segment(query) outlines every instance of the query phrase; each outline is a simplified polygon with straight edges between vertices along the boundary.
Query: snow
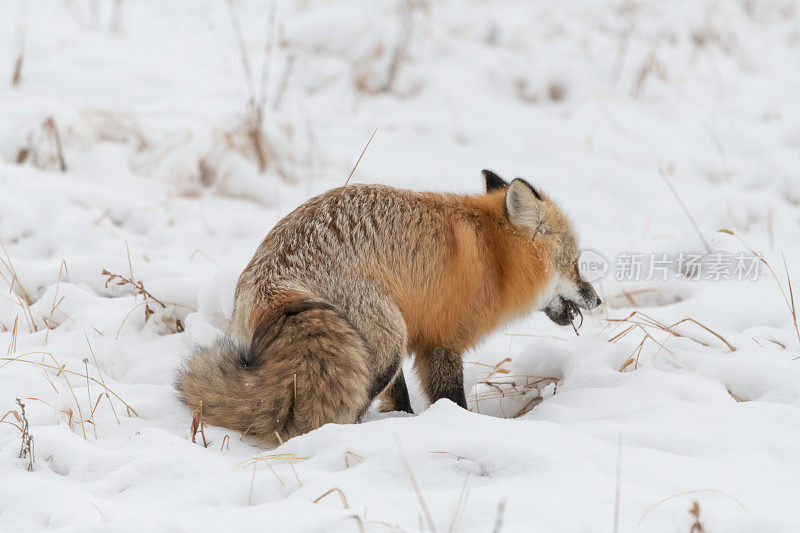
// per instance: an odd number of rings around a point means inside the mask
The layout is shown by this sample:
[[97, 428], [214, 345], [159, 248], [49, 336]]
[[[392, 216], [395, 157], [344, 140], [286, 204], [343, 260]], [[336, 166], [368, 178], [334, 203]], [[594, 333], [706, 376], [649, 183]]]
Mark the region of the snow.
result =
[[[0, 415], [24, 402], [34, 442], [35, 468], [28, 473], [13, 413], [0, 426], [0, 531], [229, 530], [240, 528], [317, 531], [431, 530], [592, 532], [613, 530], [618, 505], [618, 531], [689, 531], [694, 521], [688, 510], [696, 500], [705, 532], [800, 531], [800, 359], [800, 343], [787, 303], [766, 268], [757, 281], [661, 279], [615, 280], [613, 259], [621, 253], [701, 252], [704, 246], [658, 170], [665, 172], [715, 253], [745, 251], [736, 237], [714, 231], [727, 227], [765, 256], [788, 292], [782, 255], [792, 280], [800, 280], [800, 62], [800, 4], [796, 0], [531, 2], [278, 0], [273, 33], [269, 33], [271, 2], [232, 1], [259, 95], [266, 35], [273, 50], [266, 87], [265, 133], [274, 156], [262, 175], [240, 125], [249, 95], [226, 2], [89, 1], [37, 2], [14, 0], [0, 4], [0, 70], [10, 77], [24, 29], [24, 61], [18, 86], [0, 86], [0, 237], [7, 251], [0, 254]], [[480, 192], [482, 167], [527, 179], [556, 198], [573, 219], [585, 245], [612, 261], [610, 274], [595, 284], [604, 301], [576, 334], [537, 313], [502, 329], [464, 357], [470, 413], [444, 400], [428, 407], [409, 363], [406, 369], [415, 416], [371, 410], [361, 425], [328, 425], [269, 451], [225, 428], [205, 427], [206, 448], [188, 436], [193, 413], [179, 402], [171, 381], [194, 344], [207, 343], [226, 329], [237, 277], [268, 229], [303, 200], [343, 183], [375, 127], [379, 130], [351, 179], [423, 190]], [[653, 327], [629, 330], [606, 319], [624, 319], [636, 310], [668, 326], [690, 316], [715, 333], [688, 322], [674, 328], [679, 337]], [[131, 284], [106, 283], [102, 270], [138, 281], [167, 308], [149, 299], [150, 317]], [[383, 91], [394, 52], [410, 27], [408, 41], [389, 91]], [[67, 170], [61, 173], [49, 118], [58, 130]]]

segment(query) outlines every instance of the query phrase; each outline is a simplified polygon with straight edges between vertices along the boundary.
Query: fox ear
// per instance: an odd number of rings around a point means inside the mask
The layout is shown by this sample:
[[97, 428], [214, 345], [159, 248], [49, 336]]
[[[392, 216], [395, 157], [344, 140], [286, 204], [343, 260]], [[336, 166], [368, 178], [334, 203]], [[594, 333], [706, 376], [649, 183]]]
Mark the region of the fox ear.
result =
[[539, 226], [544, 216], [544, 202], [538, 192], [526, 181], [520, 178], [517, 178], [512, 181], [507, 190], [506, 195], [506, 208], [509, 220], [513, 225], [525, 227], [532, 229], [540, 229]]
[[489, 170], [485, 169], [481, 171], [485, 181], [486, 193], [491, 192], [496, 190], [505, 188], [509, 184], [495, 173]]

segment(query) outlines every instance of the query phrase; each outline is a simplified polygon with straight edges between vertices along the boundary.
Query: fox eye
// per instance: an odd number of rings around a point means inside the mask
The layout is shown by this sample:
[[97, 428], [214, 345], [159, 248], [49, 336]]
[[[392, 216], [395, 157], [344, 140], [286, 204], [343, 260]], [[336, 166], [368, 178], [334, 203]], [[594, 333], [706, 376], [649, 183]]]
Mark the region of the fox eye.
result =
[[544, 235], [548, 233], [547, 229], [543, 227], [541, 228], [539, 228], [536, 233], [542, 235]]

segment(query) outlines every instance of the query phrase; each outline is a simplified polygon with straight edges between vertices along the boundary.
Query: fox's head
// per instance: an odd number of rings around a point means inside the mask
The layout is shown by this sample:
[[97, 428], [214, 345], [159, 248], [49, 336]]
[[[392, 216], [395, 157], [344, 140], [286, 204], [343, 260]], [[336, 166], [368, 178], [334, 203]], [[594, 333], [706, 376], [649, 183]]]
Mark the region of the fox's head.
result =
[[542, 309], [553, 322], [560, 325], [569, 325], [580, 313], [579, 309], [592, 309], [600, 305], [601, 301], [591, 284], [581, 278], [578, 266], [580, 252], [576, 233], [569, 219], [552, 200], [521, 178], [517, 178], [509, 183], [493, 172], [484, 169], [483, 174], [485, 180], [487, 193], [496, 192], [501, 190], [505, 192], [505, 214], [511, 224], [526, 236], [531, 249], [539, 252], [536, 256], [545, 258], [549, 276], [551, 291], [545, 298]]

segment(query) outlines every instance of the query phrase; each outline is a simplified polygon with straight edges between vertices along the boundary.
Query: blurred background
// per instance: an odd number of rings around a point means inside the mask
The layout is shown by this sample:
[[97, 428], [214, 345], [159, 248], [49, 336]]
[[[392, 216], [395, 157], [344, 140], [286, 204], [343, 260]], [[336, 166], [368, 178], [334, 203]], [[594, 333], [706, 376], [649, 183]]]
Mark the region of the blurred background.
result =
[[[0, 223], [5, 240], [14, 241], [42, 217], [64, 217], [64, 203], [84, 202], [93, 219], [110, 212], [98, 225], [131, 229], [151, 248], [171, 217], [178, 227], [198, 217], [195, 208], [223, 199], [283, 210], [309, 196], [343, 183], [374, 129], [378, 130], [353, 179], [424, 189], [479, 192], [481, 168], [491, 168], [508, 177], [523, 176], [553, 194], [578, 221], [586, 242], [611, 254], [627, 247], [641, 248], [665, 233], [680, 240], [686, 219], [658, 173], [663, 168], [707, 231], [726, 226], [761, 236], [798, 216], [798, 93], [800, 83], [798, 3], [790, 0], [667, 2], [632, 1], [566, 2], [427, 0], [325, 2], [312, 0], [180, 2], [109, 0], [7, 1], [2, 4], [0, 63], [6, 69], [0, 95], [0, 149], [5, 183]], [[52, 178], [33, 205], [22, 206], [8, 177], [19, 172]], [[227, 210], [204, 221], [223, 233], [239, 214]], [[79, 189], [96, 185], [91, 202]], [[224, 254], [229, 241], [207, 253]], [[255, 226], [263, 233], [271, 224], [266, 219]], [[55, 249], [71, 242], [53, 237]]]

